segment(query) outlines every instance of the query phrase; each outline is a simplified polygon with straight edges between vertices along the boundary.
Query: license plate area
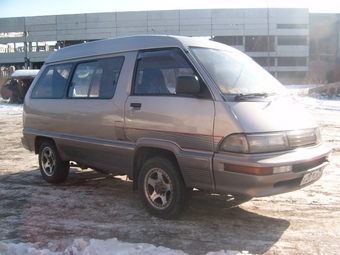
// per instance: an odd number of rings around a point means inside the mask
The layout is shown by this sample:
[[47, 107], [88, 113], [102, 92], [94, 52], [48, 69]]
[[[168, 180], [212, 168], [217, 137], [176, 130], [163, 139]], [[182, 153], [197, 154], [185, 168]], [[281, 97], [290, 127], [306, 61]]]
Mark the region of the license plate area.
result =
[[315, 171], [314, 171], [310, 173], [308, 173], [304, 175], [300, 184], [300, 185], [304, 185], [309, 183], [320, 178], [322, 176], [323, 170], [324, 169], [320, 169]]

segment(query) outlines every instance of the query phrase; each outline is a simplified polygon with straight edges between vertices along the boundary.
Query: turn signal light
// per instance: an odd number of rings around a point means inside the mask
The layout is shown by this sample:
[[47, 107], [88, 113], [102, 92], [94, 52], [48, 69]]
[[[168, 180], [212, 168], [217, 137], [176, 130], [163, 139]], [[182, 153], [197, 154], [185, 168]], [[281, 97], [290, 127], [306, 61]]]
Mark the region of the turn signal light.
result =
[[288, 172], [292, 170], [292, 166], [291, 165], [287, 166], [275, 167], [252, 167], [239, 165], [229, 164], [224, 164], [224, 170], [227, 171], [242, 173], [257, 175], [269, 175], [281, 173]]

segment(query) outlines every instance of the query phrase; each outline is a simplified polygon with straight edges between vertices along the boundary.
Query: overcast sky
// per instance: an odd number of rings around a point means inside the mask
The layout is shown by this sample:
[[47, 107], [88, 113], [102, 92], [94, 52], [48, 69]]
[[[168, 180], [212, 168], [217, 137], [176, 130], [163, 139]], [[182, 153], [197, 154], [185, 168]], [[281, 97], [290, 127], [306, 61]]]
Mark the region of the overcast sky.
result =
[[89, 0], [14, 0], [0, 0], [0, 17], [44, 16], [45, 15], [67, 14], [84, 13], [135, 11], [156, 10], [200, 9], [221, 8], [267, 8], [267, 6], [274, 8], [282, 8], [286, 7], [297, 8], [309, 8], [311, 12], [316, 13], [321, 12], [336, 13], [340, 13], [340, 6], [336, 0], [209, 0], [205, 1], [191, 0]]

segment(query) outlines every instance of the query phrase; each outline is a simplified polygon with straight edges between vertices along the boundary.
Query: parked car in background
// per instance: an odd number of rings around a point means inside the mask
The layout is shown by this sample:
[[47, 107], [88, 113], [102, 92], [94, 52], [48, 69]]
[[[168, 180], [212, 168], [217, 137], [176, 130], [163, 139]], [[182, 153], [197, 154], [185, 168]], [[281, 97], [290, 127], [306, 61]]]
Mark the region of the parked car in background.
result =
[[30, 70], [17, 70], [12, 73], [6, 80], [2, 86], [1, 89], [1, 95], [3, 99], [9, 99], [10, 102], [17, 103], [22, 103], [27, 92], [29, 88], [35, 77], [39, 71], [38, 69], [32, 69]]

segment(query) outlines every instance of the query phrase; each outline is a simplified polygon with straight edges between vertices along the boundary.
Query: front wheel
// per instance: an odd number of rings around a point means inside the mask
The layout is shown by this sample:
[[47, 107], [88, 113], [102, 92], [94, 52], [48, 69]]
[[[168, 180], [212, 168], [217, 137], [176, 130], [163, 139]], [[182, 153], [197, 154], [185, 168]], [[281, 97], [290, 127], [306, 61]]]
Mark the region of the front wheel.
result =
[[60, 183], [64, 182], [67, 178], [69, 173], [69, 162], [65, 161], [62, 161], [60, 157], [57, 149], [53, 141], [47, 140], [42, 143], [39, 150], [39, 164], [41, 173], [43, 178], [46, 182], [53, 183]]
[[188, 193], [178, 167], [169, 159], [161, 157], [156, 157], [146, 161], [143, 166], [139, 175], [138, 183], [138, 187], [140, 198], [145, 208], [152, 215], [164, 219], [171, 219], [176, 217], [183, 210]]

